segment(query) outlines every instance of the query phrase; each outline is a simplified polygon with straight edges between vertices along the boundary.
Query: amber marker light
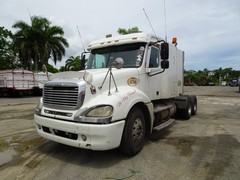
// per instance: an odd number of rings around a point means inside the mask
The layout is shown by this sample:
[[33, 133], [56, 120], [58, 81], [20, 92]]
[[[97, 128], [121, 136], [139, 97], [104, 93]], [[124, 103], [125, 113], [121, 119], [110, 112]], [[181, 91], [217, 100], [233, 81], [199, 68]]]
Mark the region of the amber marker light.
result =
[[172, 38], [172, 43], [175, 44], [177, 43], [177, 38], [175, 37]]

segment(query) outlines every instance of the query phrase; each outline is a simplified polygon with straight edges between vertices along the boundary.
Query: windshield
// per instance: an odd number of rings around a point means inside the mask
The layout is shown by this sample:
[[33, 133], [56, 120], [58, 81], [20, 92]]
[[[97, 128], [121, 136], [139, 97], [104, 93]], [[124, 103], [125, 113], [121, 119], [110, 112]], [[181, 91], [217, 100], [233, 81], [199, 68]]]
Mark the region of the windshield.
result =
[[144, 54], [145, 48], [146, 43], [137, 43], [135, 44], [131, 44], [107, 47], [106, 48], [96, 49], [92, 50], [87, 62], [87, 66], [86, 69], [90, 69], [107, 68], [111, 66], [112, 62], [117, 58], [122, 58], [124, 62], [123, 67], [124, 68], [136, 68], [141, 67]]

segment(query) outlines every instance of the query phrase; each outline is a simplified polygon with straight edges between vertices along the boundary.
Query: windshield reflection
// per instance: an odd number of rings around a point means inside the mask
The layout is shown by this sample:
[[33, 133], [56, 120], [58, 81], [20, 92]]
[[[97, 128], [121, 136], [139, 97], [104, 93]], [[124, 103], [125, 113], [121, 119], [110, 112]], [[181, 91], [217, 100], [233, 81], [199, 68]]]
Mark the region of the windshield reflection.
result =
[[113, 61], [117, 58], [122, 58], [124, 62], [123, 67], [124, 68], [137, 68], [141, 66], [143, 60], [146, 43], [138, 43], [134, 44], [130, 44], [126, 45], [114, 46], [98, 49], [92, 50], [92, 51], [88, 59], [86, 69], [91, 69], [106, 68], [110, 67]]

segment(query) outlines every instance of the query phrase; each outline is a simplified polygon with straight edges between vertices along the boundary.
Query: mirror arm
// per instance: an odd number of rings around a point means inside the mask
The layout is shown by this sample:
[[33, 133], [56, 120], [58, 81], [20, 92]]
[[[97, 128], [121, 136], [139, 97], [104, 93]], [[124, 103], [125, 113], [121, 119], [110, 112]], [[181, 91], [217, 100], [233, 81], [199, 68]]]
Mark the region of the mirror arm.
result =
[[165, 72], [165, 67], [162, 71], [152, 74], [148, 73], [148, 77], [149, 75], [151, 77], [162, 73]]
[[85, 70], [85, 65], [86, 61], [85, 56], [86, 53], [91, 53], [89, 52], [85, 51], [81, 53], [81, 70]]
[[150, 41], [149, 46], [155, 45], [157, 43], [166, 42], [163, 40], [159, 40], [155, 42], [151, 42]]

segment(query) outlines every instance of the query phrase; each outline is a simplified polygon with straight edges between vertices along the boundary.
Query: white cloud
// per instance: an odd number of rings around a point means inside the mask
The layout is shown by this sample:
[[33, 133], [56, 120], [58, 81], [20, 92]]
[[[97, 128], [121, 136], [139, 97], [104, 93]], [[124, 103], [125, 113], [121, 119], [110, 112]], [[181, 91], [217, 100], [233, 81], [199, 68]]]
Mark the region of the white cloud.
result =
[[[67, 1], [63, 0], [34, 0], [2, 0], [0, 8], [0, 25], [12, 30], [11, 26], [18, 20], [29, 22], [29, 13], [32, 15], [40, 15], [49, 18], [53, 24], [64, 28], [65, 34], [70, 46], [66, 51], [66, 56], [62, 63], [57, 63], [57, 67], [64, 65], [64, 60], [70, 56], [74, 56], [79, 55], [82, 51], [82, 47], [77, 30], [78, 25], [85, 48], [90, 41], [103, 37], [107, 34], [111, 33], [115, 35], [119, 27], [130, 28], [134, 26], [138, 26], [140, 30], [152, 33], [151, 28], [144, 14], [143, 9], [145, 9], [157, 35], [165, 37], [164, 16], [164, 1], [154, 0], [149, 1], [145, 0], [123, 0], [119, 1], [105, 0], [100, 1], [88, 0], [71, 0]], [[240, 20], [240, 0], [201, 0], [169, 0], [166, 1], [167, 27], [167, 33], [169, 41], [173, 37], [178, 37], [178, 47], [185, 51], [186, 56], [185, 61], [185, 68], [197, 70], [205, 68], [232, 67], [240, 70], [239, 59], [240, 54], [238, 44], [240, 40], [239, 32], [240, 32], [239, 24]]]

